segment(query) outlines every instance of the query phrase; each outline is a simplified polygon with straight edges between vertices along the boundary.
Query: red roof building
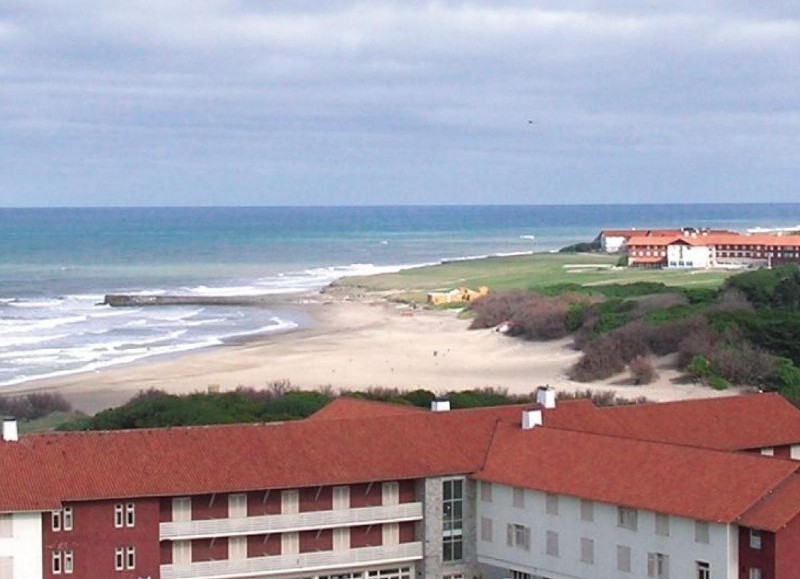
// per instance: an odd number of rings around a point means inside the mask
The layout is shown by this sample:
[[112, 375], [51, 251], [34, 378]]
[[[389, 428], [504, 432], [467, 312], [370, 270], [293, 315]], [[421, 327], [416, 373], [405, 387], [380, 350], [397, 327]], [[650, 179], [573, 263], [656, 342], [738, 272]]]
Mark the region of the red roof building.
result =
[[437, 412], [357, 400], [339, 399], [307, 420], [283, 423], [27, 435], [0, 441], [0, 577], [35, 579], [69, 575], [82, 578], [285, 578], [410, 579], [418, 577], [612, 577], [623, 571], [637, 577], [711, 577], [800, 578], [800, 474], [800, 412], [775, 394], [598, 409], [589, 401], [554, 403], [545, 396], [541, 404]]

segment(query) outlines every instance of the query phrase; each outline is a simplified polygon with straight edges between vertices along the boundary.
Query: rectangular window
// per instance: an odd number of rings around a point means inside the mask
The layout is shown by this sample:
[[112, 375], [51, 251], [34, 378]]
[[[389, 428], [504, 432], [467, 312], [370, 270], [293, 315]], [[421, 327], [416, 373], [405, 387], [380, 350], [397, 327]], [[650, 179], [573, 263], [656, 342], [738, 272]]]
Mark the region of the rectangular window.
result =
[[237, 493], [228, 495], [228, 517], [232, 519], [239, 519], [247, 517], [247, 495], [243, 493]]
[[295, 489], [290, 490], [284, 490], [281, 494], [282, 514], [295, 514], [299, 513], [299, 491]]
[[191, 499], [188, 497], [177, 497], [172, 499], [172, 522], [187, 522], [191, 521], [192, 514]]
[[670, 524], [669, 515], [659, 513], [655, 513], [655, 534], [661, 536], [670, 536]]
[[629, 546], [617, 545], [617, 570], [625, 572], [631, 572], [631, 550]]
[[119, 528], [123, 527], [124, 523], [124, 510], [122, 504], [115, 504], [114, 509], [114, 527]]
[[523, 572], [514, 570], [509, 570], [509, 578], [512, 579], [532, 579], [532, 576], [528, 573]]
[[508, 546], [526, 550], [530, 550], [530, 528], [519, 524], [507, 524], [507, 544]]
[[559, 498], [557, 494], [550, 493], [546, 493], [545, 500], [545, 509], [547, 514], [554, 515], [559, 515]]
[[586, 538], [581, 538], [581, 562], [586, 563], [594, 563], [594, 540]]
[[124, 570], [124, 547], [117, 547], [115, 550], [115, 570]]
[[492, 483], [483, 481], [480, 483], [481, 495], [481, 501], [486, 502], [492, 502]]
[[56, 532], [61, 531], [62, 519], [62, 515], [61, 511], [53, 511], [51, 514], [51, 527], [52, 531]]
[[590, 522], [594, 520], [594, 505], [593, 501], [585, 500], [581, 500], [581, 520]]
[[546, 531], [546, 538], [545, 553], [550, 556], [559, 557], [559, 536], [557, 532], [553, 531]]
[[135, 546], [128, 546], [126, 550], [126, 563], [127, 569], [135, 569], [136, 563], [136, 553]]
[[636, 531], [638, 527], [638, 511], [634, 508], [620, 507], [618, 509], [618, 527]]
[[0, 514], [0, 538], [11, 538], [13, 535], [13, 515], [5, 513], [7, 514]]
[[761, 570], [760, 568], [749, 568], [748, 577], [748, 579], [762, 579], [762, 575]]
[[647, 564], [647, 568], [648, 578], [661, 579], [668, 579], [669, 575], [668, 568], [668, 556], [662, 553], [653, 552], [648, 553]]
[[702, 521], [695, 521], [695, 542], [708, 544], [710, 542], [709, 523]]
[[62, 570], [62, 556], [60, 550], [54, 550], [51, 555], [52, 567], [52, 574], [61, 574]]
[[708, 562], [696, 561], [696, 575], [697, 579], [711, 579], [710, 565]]
[[71, 531], [73, 528], [73, 509], [70, 505], [63, 508], [63, 527], [64, 531]]
[[492, 542], [493, 538], [493, 523], [491, 518], [481, 517], [481, 540], [487, 542]]
[[749, 540], [750, 548], [760, 550], [762, 547], [762, 535], [760, 530], [751, 529], [749, 535]]
[[525, 504], [525, 493], [524, 489], [518, 488], [512, 488], [512, 503], [514, 507], [519, 508], [524, 508]]
[[72, 574], [74, 570], [74, 558], [72, 550], [64, 550], [64, 563], [63, 565], [65, 574]]
[[125, 525], [128, 527], [135, 527], [135, 503], [127, 503], [125, 510]]
[[463, 495], [464, 479], [448, 479], [443, 481], [443, 560], [447, 562], [463, 560]]
[[[399, 504], [399, 483], [395, 481], [384, 482], [382, 486], [382, 505], [395, 505]], [[348, 508], [349, 506], [349, 491], [348, 493]]]

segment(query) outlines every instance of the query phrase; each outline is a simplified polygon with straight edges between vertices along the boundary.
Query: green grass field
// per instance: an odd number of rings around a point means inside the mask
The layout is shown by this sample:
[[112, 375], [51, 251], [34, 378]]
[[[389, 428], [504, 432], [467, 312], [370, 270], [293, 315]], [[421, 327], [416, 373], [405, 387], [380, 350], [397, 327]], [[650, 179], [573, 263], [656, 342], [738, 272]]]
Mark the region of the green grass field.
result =
[[534, 290], [549, 286], [570, 283], [587, 286], [604, 284], [629, 283], [640, 281], [659, 282], [672, 286], [695, 287], [718, 287], [731, 273], [721, 271], [680, 271], [616, 268], [617, 256], [594, 254], [537, 254], [528, 256], [498, 257], [446, 263], [405, 270], [395, 273], [361, 277], [350, 277], [339, 280], [334, 285], [387, 293], [398, 300], [424, 302], [426, 293], [432, 291], [444, 291], [461, 286], [466, 286], [474, 289], [486, 285], [491, 291]]

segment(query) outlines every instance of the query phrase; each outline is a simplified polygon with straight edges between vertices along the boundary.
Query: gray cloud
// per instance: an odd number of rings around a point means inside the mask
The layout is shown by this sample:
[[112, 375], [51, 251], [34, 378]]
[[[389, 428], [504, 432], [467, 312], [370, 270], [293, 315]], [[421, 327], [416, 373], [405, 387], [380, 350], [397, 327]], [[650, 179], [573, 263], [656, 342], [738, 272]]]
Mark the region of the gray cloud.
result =
[[455, 2], [370, 2], [284, 3], [276, 7], [252, 1], [7, 1], [0, 10], [0, 204], [382, 203], [796, 200], [800, 122], [796, 95], [800, 87], [800, 20], [788, 3], [774, 2]]

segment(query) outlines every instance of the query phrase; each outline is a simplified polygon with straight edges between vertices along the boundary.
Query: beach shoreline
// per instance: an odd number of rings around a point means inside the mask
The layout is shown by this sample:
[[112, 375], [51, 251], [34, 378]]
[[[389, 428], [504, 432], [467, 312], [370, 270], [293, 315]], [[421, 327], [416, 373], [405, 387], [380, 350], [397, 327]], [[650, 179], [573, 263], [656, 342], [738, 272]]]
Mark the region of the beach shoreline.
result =
[[3, 394], [12, 395], [40, 392], [59, 392], [78, 410], [89, 414], [122, 404], [140, 391], [155, 388], [177, 395], [212, 390], [228, 391], [240, 387], [267, 388], [271, 383], [284, 381], [301, 389], [365, 390], [375, 386], [409, 390], [424, 388], [438, 393], [487, 387], [502, 388], [512, 394], [525, 395], [546, 384], [565, 392], [590, 390], [615, 392], [619, 397], [661, 401], [738, 394], [739, 390], [719, 392], [703, 386], [681, 383], [677, 372], [661, 361], [658, 378], [653, 384], [638, 386], [627, 385], [625, 375], [599, 382], [579, 383], [569, 380], [565, 373], [581, 354], [572, 348], [570, 339], [547, 342], [532, 342], [510, 338], [492, 330], [468, 330], [469, 322], [458, 317], [455, 311], [419, 309], [387, 300], [380, 295], [327, 288], [323, 291], [294, 297], [293, 306], [311, 317], [315, 322], [287, 332], [236, 339], [222, 345], [92, 371], [27, 382], [3, 388]]

